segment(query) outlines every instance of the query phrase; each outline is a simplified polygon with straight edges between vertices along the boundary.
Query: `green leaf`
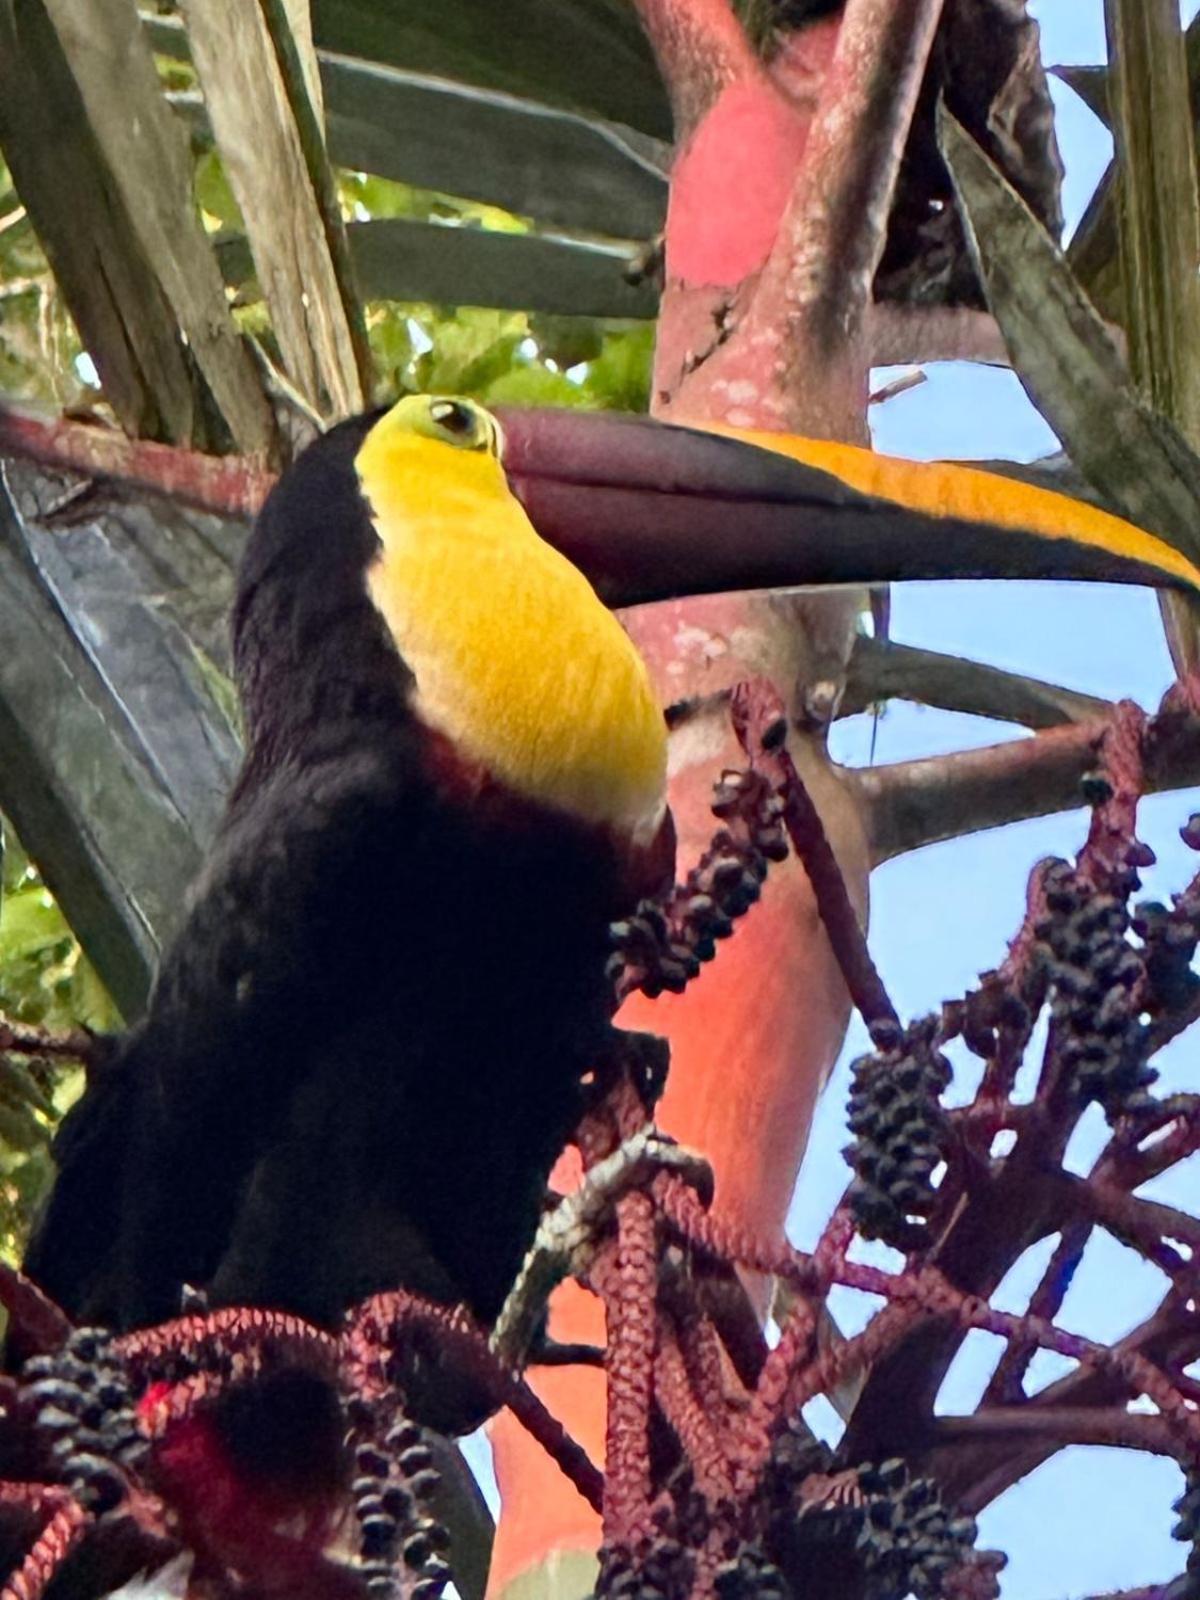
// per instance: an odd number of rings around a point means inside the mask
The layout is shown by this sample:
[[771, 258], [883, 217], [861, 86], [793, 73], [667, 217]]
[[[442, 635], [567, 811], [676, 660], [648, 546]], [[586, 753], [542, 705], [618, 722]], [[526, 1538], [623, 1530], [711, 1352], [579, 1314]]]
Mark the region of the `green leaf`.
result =
[[539, 363], [532, 363], [524, 366], [512, 367], [487, 385], [481, 397], [488, 404], [545, 405], [578, 408], [586, 408], [589, 402], [583, 386], [567, 378], [563, 373], [554, 371]]
[[61, 912], [48, 891], [39, 883], [33, 883], [6, 896], [0, 916], [0, 964], [24, 961], [65, 948], [72, 936]]
[[417, 354], [408, 309], [393, 303], [377, 303], [368, 314], [368, 333], [377, 370], [381, 374], [383, 390], [388, 393], [402, 393], [410, 387], [406, 378]]
[[51, 1118], [58, 1115], [54, 1104], [42, 1091], [28, 1067], [19, 1064], [11, 1056], [0, 1054], [0, 1097], [15, 1106], [32, 1108]]
[[0, 1096], [0, 1144], [10, 1151], [27, 1152], [48, 1144], [49, 1132], [26, 1107], [10, 1104]]
[[196, 200], [202, 212], [215, 219], [223, 228], [233, 231], [241, 231], [243, 227], [242, 215], [231, 189], [218, 153], [213, 148], [202, 154], [196, 164], [194, 184]]
[[1032, 212], [978, 145], [942, 105], [938, 121], [940, 146], [952, 175], [971, 245], [991, 309], [1005, 336], [1018, 377], [1072, 459], [1117, 511], [1140, 527], [1153, 531], [1195, 562], [1200, 550], [1200, 460], [1170, 423], [1153, 412], [1134, 391], [1119, 352], [1060, 251]]
[[[466, 196], [504, 211], [588, 234], [645, 240], [660, 231], [665, 213], [670, 147], [625, 125], [437, 76], [395, 70], [382, 63], [324, 51], [320, 55], [329, 157], [354, 180], [367, 185], [358, 198], [372, 216], [429, 217], [438, 213], [430, 200], [403, 202], [393, 194], [373, 203], [371, 186], [382, 178], [413, 186], [412, 196], [435, 194]], [[205, 102], [196, 92], [172, 95], [172, 106], [188, 122], [195, 144], [211, 144], [212, 134]], [[189, 47], [180, 23], [158, 17], [145, 23], [155, 46], [179, 55]]]
[[647, 42], [628, 0], [505, 0], [501, 13], [493, 0], [405, 0], [404, 4], [381, 5], [378, 0], [314, 0], [314, 37], [319, 48], [604, 116], [667, 140], [671, 135], [671, 112]]
[[481, 309], [462, 310], [454, 321], [446, 323], [434, 348], [424, 353], [416, 362], [416, 375], [420, 388], [430, 391], [476, 395], [508, 369], [518, 346], [527, 335], [526, 321], [519, 314]]
[[[352, 222], [348, 228], [350, 246], [364, 299], [458, 306], [618, 319], [654, 318], [658, 303], [657, 289], [647, 282], [631, 282], [628, 274], [634, 256], [626, 249], [534, 234], [393, 218]], [[247, 241], [238, 234], [217, 241], [220, 264], [227, 283], [246, 290], [254, 275]]]
[[586, 382], [587, 393], [596, 405], [609, 409], [632, 412], [645, 412], [649, 405], [655, 331], [651, 324], [611, 334], [606, 337], [602, 354], [590, 364]]

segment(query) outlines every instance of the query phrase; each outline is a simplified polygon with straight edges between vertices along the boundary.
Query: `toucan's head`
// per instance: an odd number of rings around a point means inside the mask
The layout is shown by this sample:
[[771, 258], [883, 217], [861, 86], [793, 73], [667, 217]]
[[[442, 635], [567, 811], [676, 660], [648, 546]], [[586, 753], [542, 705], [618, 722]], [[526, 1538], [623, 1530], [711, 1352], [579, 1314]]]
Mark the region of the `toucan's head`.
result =
[[255, 610], [265, 589], [300, 584], [333, 601], [345, 585], [361, 592], [363, 574], [380, 553], [380, 540], [371, 520], [368, 497], [372, 490], [381, 501], [397, 493], [418, 494], [430, 462], [453, 461], [455, 473], [498, 487], [502, 481], [499, 425], [489, 413], [472, 402], [450, 397], [408, 395], [390, 407], [379, 407], [339, 423], [309, 446], [275, 483], [258, 517], [239, 569], [233, 623], [235, 650], [239, 649], [249, 613]]
[[[429, 395], [404, 396], [374, 421], [354, 457], [353, 468], [358, 495], [365, 501], [379, 541], [379, 558], [386, 564], [388, 552], [401, 527], [429, 516], [435, 504], [444, 529], [458, 516], [477, 516], [481, 503], [497, 504], [511, 498], [502, 462], [503, 436], [498, 422], [483, 406], [467, 399]], [[510, 538], [516, 527], [506, 525], [505, 536]]]
[[574, 565], [540, 537], [509, 487], [501, 457], [504, 437], [494, 417], [471, 400], [410, 395], [387, 410], [341, 424], [311, 446], [278, 483], [263, 508], [243, 564], [235, 613], [235, 659], [252, 741], [260, 742], [288, 726], [288, 743], [322, 733], [331, 717], [403, 718], [431, 731], [469, 770], [520, 796], [644, 844], [656, 837], [665, 815], [666, 733], [645, 667], [613, 614]]
[[500, 426], [494, 415], [476, 402], [453, 396], [411, 395], [399, 400], [383, 413], [371, 428], [368, 442], [360, 453], [357, 464], [360, 476], [373, 471], [372, 457], [392, 471], [400, 469], [404, 458], [421, 459], [426, 442], [438, 443], [498, 462], [502, 454], [503, 438]]

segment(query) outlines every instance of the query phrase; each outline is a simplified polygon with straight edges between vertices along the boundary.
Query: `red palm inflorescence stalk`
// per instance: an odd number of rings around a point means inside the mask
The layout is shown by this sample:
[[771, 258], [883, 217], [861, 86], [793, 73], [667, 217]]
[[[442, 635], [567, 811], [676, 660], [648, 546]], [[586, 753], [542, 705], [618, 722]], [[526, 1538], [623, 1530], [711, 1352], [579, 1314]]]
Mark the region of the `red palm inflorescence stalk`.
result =
[[85, 1532], [91, 1518], [84, 1506], [65, 1488], [47, 1485], [0, 1481], [0, 1496], [7, 1507], [27, 1511], [40, 1525], [31, 1545], [6, 1582], [5, 1593], [15, 1600], [34, 1600], [43, 1593], [50, 1580], [60, 1569]]
[[[1178, 1595], [1200, 1588], [1200, 1387], [1186, 1370], [1200, 1355], [1196, 1300], [1200, 1221], [1136, 1191], [1200, 1148], [1200, 1095], [1154, 1098], [1151, 1056], [1200, 1013], [1192, 962], [1200, 932], [1200, 876], [1170, 905], [1130, 905], [1149, 854], [1134, 833], [1144, 761], [1167, 721], [1117, 706], [1085, 784], [1092, 828], [1075, 862], [1041, 862], [1031, 877], [1026, 916], [1002, 965], [933, 1016], [902, 1024], [873, 963], [817, 815], [790, 760], [779, 699], [760, 682], [735, 690], [731, 711], [748, 767], [723, 775], [714, 804], [721, 830], [685, 885], [614, 929], [613, 993], [683, 988], [754, 901], [769, 864], [792, 847], [807, 871], [825, 927], [874, 1047], [852, 1070], [848, 1192], [812, 1253], [747, 1237], [715, 1217], [694, 1174], [644, 1144], [662, 1077], [639, 1037], [603, 1069], [576, 1142], [601, 1201], [588, 1209], [589, 1249], [573, 1238], [569, 1263], [605, 1302], [609, 1415], [603, 1475], [463, 1312], [396, 1291], [364, 1302], [335, 1336], [278, 1313], [242, 1309], [192, 1315], [121, 1339], [67, 1325], [16, 1275], [0, 1287], [11, 1315], [47, 1352], [29, 1363], [6, 1403], [9, 1478], [0, 1488], [0, 1527], [15, 1529], [5, 1600], [104, 1592], [90, 1571], [112, 1580], [191, 1548], [208, 1595], [272, 1591], [339, 1600], [368, 1595], [437, 1600], [454, 1560], [433, 1504], [439, 1481], [432, 1450], [407, 1409], [416, 1397], [509, 1406], [604, 1519], [597, 1594], [653, 1600], [787, 1600], [787, 1596], [991, 1600], [1003, 1557], [975, 1549], [975, 1512], [1065, 1444], [1113, 1444], [1173, 1457], [1185, 1473], [1178, 1534], [1192, 1549]], [[1166, 1289], [1156, 1313], [1114, 1346], [1087, 1339], [1056, 1322], [1073, 1272], [1098, 1229], [1117, 1237], [1163, 1273]], [[934, 1403], [954, 1353], [971, 1329], [990, 1332], [1004, 1347], [978, 1409], [962, 1417], [936, 1415]], [[998, 1311], [989, 1297], [1025, 1248], [1055, 1233], [1060, 1239], [1023, 1315]], [[1063, 1169], [1071, 1132], [1094, 1102], [1112, 1125], [1108, 1142], [1086, 1177]], [[740, 1268], [776, 1278], [779, 1332], [770, 1349], [740, 1285]], [[859, 1334], [839, 1336], [826, 1303], [838, 1284], [883, 1302]], [[979, 1089], [969, 1106], [945, 1106], [956, 1043], [982, 1062]], [[802, 1414], [816, 1396], [828, 1396], [847, 1419], [836, 1449], [817, 1442]], [[1013, 1097], [1041, 1013], [1050, 1021], [1033, 1099]], [[1036, 1350], [1067, 1357], [1072, 1371], [1032, 1396], [1024, 1385]], [[859, 1239], [880, 1239], [903, 1255], [892, 1271], [854, 1259]], [[307, 1420], [264, 1456], [273, 1405]], [[260, 1443], [255, 1469], [236, 1465], [239, 1429]], [[1183, 837], [1200, 849], [1200, 820]]]
[[[856, 1065], [850, 1106], [852, 1183], [844, 1205], [813, 1256], [766, 1246], [723, 1229], [676, 1177], [661, 1174], [652, 1190], [663, 1211], [665, 1249], [684, 1244], [694, 1259], [770, 1272], [794, 1291], [777, 1343], [748, 1385], [727, 1368], [724, 1421], [712, 1405], [712, 1381], [683, 1394], [669, 1327], [660, 1319], [656, 1412], [674, 1441], [675, 1476], [664, 1476], [654, 1539], [602, 1567], [602, 1587], [616, 1593], [916, 1593], [923, 1596], [994, 1593], [1000, 1558], [974, 1551], [971, 1512], [1066, 1442], [1113, 1442], [1175, 1456], [1188, 1474], [1179, 1533], [1194, 1544], [1200, 1517], [1200, 1416], [1195, 1385], [1181, 1370], [1200, 1350], [1192, 1291], [1200, 1222], [1136, 1197], [1134, 1188], [1200, 1147], [1195, 1098], [1152, 1099], [1150, 1055], [1196, 1014], [1196, 980], [1189, 970], [1200, 925], [1200, 878], [1171, 907], [1129, 907], [1139, 871], [1154, 859], [1134, 833], [1144, 751], [1159, 730], [1131, 705], [1116, 708], [1082, 796], [1094, 806], [1089, 838], [1076, 863], [1043, 863], [1031, 879], [1028, 914], [1003, 966], [939, 1014], [902, 1028], [871, 960], [814, 810], [787, 757], [776, 700], [765, 685], [749, 685], [734, 695], [734, 720], [752, 769], [722, 786], [752, 797], [753, 815], [782, 822], [810, 877], [827, 932], [876, 1049]], [[1123, 1239], [1168, 1276], [1170, 1289], [1154, 1322], [1113, 1349], [1053, 1324], [1089, 1236], [1099, 1226]], [[973, 1327], [1002, 1338], [1006, 1348], [979, 1411], [969, 1419], [934, 1418], [933, 1401], [958, 1342]], [[1060, 1231], [1062, 1240], [1023, 1317], [995, 1311], [987, 1297], [1019, 1254], [1038, 1238]], [[879, 1295], [886, 1303], [859, 1336], [832, 1344], [820, 1338], [825, 1299], [834, 1283]], [[836, 1396], [856, 1379], [857, 1402], [839, 1449], [831, 1455], [803, 1437], [801, 1408], [818, 1394]], [[1095, 1100], [1114, 1126], [1111, 1142], [1086, 1180], [1064, 1172], [1061, 1157], [1084, 1108]], [[985, 1063], [976, 1101], [953, 1112], [942, 1103], [953, 1070], [944, 1049], [957, 1037]], [[1033, 1103], [1013, 1104], [1012, 1091], [1039, 1012], [1048, 1005], [1052, 1026]], [[1032, 1400], [1023, 1391], [1029, 1357], [1040, 1347], [1070, 1358], [1077, 1370]], [[856, 1236], [882, 1239], [905, 1253], [905, 1267], [891, 1273], [847, 1259]], [[685, 899], [665, 935], [671, 950], [687, 949]], [[999, 1132], [1014, 1138], [1007, 1156], [992, 1155]], [[1152, 1402], [1156, 1416], [1128, 1411], [1134, 1397]], [[722, 1505], [712, 1486], [729, 1482], [733, 1492]], [[1195, 822], [1184, 837], [1200, 845]]]

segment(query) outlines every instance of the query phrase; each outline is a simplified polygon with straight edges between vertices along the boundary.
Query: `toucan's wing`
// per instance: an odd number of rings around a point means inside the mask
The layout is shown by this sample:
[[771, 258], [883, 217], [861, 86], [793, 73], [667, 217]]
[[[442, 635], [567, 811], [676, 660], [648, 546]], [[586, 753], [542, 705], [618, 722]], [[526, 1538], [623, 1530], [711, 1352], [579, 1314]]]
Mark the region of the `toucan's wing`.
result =
[[500, 411], [509, 479], [540, 534], [584, 570], [610, 605], [626, 605], [687, 593], [839, 583], [875, 584], [924, 577], [1056, 578], [1150, 584], [1200, 592], [1200, 569], [1167, 542], [1123, 520], [1066, 496], [972, 468], [910, 462], [843, 445], [779, 434], [683, 428], [638, 417], [515, 409]]
[[204, 873], [192, 892], [190, 913], [163, 961], [149, 1017], [122, 1041], [66, 1116], [53, 1147], [59, 1176], [25, 1257], [25, 1270], [77, 1320], [95, 1320], [126, 1329], [175, 1314], [180, 1282], [204, 1284], [214, 1270], [251, 1170], [273, 1137], [331, 1028], [331, 995], [350, 1015], [362, 1009], [380, 940], [364, 885], [397, 895], [405, 884], [402, 861], [385, 843], [404, 834], [411, 810], [402, 791], [365, 803], [343, 761], [308, 772], [284, 772], [238, 799], [225, 818]]

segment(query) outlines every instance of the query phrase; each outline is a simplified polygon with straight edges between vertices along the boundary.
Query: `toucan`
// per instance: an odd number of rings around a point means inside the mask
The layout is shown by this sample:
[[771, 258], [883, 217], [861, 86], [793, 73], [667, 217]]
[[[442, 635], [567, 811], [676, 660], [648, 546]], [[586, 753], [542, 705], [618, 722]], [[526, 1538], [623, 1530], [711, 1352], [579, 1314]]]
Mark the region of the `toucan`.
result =
[[959, 468], [923, 468], [777, 435], [738, 438], [630, 418], [509, 410], [497, 416], [462, 398], [414, 396], [332, 427], [284, 472], [262, 507], [240, 567], [233, 618], [234, 664], [245, 717], [246, 757], [209, 859], [144, 1017], [98, 1065], [56, 1139], [57, 1182], [26, 1256], [26, 1271], [76, 1319], [126, 1330], [174, 1316], [189, 1285], [212, 1303], [284, 1308], [329, 1326], [371, 1292], [400, 1285], [441, 1302], [464, 1302], [485, 1326], [496, 1316], [536, 1226], [549, 1168], [579, 1117], [587, 1080], [613, 1047], [608, 934], [611, 921], [671, 881], [673, 858], [665, 725], [645, 668], [610, 608], [686, 592], [956, 575], [1089, 577], [1200, 588], [1197, 568], [1160, 539], [1068, 499]]
[[164, 960], [145, 1020], [129, 1034], [65, 1120], [55, 1146], [58, 1180], [26, 1258], [27, 1271], [74, 1317], [124, 1330], [174, 1316], [185, 1284], [206, 1291], [212, 1304], [274, 1305], [328, 1325], [372, 1291], [399, 1285], [494, 1318], [535, 1228], [548, 1171], [579, 1113], [580, 1082], [603, 1057], [612, 1004], [605, 972], [610, 921], [671, 879], [673, 853], [666, 799], [666, 731], [643, 664], [618, 622], [576, 567], [540, 538], [505, 482], [497, 423], [478, 405], [419, 396], [331, 429], [283, 475], [261, 511], [240, 570], [233, 620], [234, 660], [245, 720], [246, 759], [182, 931]]

